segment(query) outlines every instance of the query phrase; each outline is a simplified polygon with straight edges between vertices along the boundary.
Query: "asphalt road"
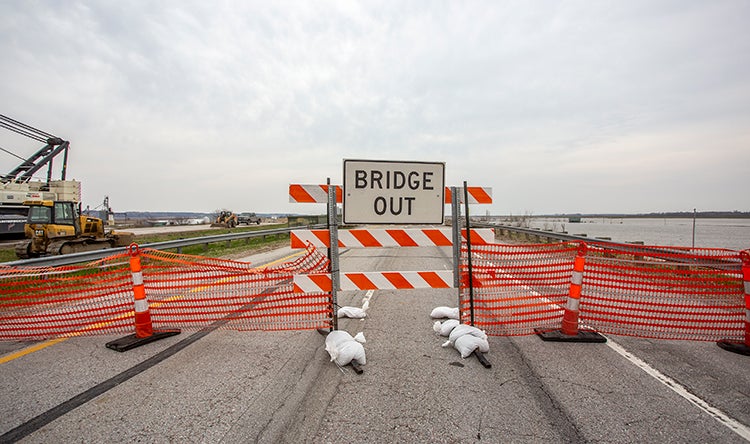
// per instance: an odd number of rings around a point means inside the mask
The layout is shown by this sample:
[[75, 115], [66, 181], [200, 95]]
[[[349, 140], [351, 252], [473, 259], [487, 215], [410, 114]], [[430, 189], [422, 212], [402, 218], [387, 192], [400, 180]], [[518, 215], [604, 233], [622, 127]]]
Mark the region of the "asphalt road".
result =
[[[489, 370], [473, 358], [462, 359], [456, 350], [440, 347], [444, 339], [434, 334], [429, 312], [438, 305], [457, 306], [456, 289], [339, 293], [339, 305], [360, 306], [364, 297], [371, 301], [366, 320], [342, 319], [338, 327], [352, 333], [365, 332], [367, 360], [362, 375], [329, 362], [322, 335], [316, 332], [188, 332], [120, 354], [103, 346], [115, 336], [74, 337], [25, 354], [24, 344], [3, 344], [0, 353], [0, 442], [17, 439], [30, 443], [73, 442], [183, 442], [194, 443], [297, 442], [321, 443], [396, 442], [560, 442], [708, 442], [737, 443], [750, 439], [750, 358], [725, 351], [710, 343], [611, 337], [607, 344], [546, 343], [535, 337], [490, 337]], [[341, 268], [345, 271], [382, 270], [437, 270], [450, 268], [450, 252], [440, 248], [353, 249], [341, 253]], [[288, 248], [247, 259], [258, 265], [292, 254]]]

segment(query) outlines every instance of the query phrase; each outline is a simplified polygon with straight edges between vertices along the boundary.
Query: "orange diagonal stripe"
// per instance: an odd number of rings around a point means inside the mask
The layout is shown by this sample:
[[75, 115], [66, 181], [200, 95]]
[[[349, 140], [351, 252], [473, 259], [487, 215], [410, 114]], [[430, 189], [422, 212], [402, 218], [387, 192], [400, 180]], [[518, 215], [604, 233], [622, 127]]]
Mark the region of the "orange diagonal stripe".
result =
[[417, 243], [403, 230], [392, 229], [385, 231], [401, 246], [410, 246], [412, 247], [417, 246]]
[[289, 189], [289, 195], [297, 202], [301, 202], [314, 203], [315, 199], [306, 191], [302, 185], [296, 184], [290, 184]]
[[296, 233], [292, 232], [291, 233], [291, 248], [306, 248], [306, 243], [301, 240]]
[[448, 239], [442, 231], [437, 229], [425, 229], [421, 231], [437, 246], [452, 246], [452, 240]]
[[406, 280], [402, 274], [395, 272], [384, 272], [383, 275], [392, 285], [399, 289], [412, 289], [415, 287], [407, 280]]
[[487, 193], [483, 187], [468, 187], [469, 193], [475, 198], [477, 203], [486, 204], [492, 204], [492, 197]]
[[487, 243], [479, 234], [475, 229], [471, 229], [471, 238], [472, 244], [477, 245], [487, 245]]
[[444, 201], [445, 204], [451, 204], [452, 202], [452, 195], [450, 187], [445, 187], [445, 191], [444, 196], [445, 196]]
[[329, 234], [329, 232], [325, 230], [312, 230], [312, 232], [326, 247], [330, 247]]
[[433, 272], [418, 272], [419, 275], [429, 284], [431, 288], [451, 288], [448, 284], [443, 281], [437, 273]]
[[353, 229], [348, 232], [356, 239], [365, 247], [381, 247], [382, 245], [371, 233], [370, 231], [366, 230]]
[[346, 277], [358, 288], [361, 290], [374, 290], [378, 288], [373, 282], [362, 273], [346, 273]]
[[324, 274], [312, 274], [307, 276], [324, 292], [330, 292], [332, 288], [332, 281], [330, 275]]

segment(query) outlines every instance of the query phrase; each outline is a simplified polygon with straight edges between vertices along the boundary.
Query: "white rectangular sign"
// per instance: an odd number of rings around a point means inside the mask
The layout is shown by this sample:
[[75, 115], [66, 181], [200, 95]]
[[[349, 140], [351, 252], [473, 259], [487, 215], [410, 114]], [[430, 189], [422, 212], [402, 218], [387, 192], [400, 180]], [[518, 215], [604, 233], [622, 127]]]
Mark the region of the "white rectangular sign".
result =
[[411, 162], [364, 160], [350, 160], [344, 159], [343, 207], [343, 220], [345, 224], [442, 224], [444, 218], [445, 162]]

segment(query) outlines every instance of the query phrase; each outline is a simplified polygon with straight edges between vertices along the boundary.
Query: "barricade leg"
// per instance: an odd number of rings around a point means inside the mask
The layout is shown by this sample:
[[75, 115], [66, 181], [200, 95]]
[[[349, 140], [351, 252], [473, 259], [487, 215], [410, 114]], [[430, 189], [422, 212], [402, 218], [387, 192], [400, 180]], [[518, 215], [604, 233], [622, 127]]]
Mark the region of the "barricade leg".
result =
[[606, 342], [606, 338], [594, 331], [589, 329], [578, 329], [579, 307], [585, 262], [586, 244], [581, 242], [578, 253], [575, 259], [567, 303], [564, 312], [561, 329], [555, 329], [549, 330], [536, 328], [535, 332], [539, 335], [541, 339], [547, 341], [570, 342], [578, 342], [601, 343]]
[[729, 351], [736, 353], [750, 356], [750, 252], [746, 251], [742, 251], [740, 255], [743, 262], [742, 269], [744, 289], [745, 313], [745, 319], [744, 323], [745, 329], [745, 335], [744, 342], [738, 342], [727, 340], [722, 340], [717, 342], [717, 345], [723, 349]]
[[146, 297], [141, 266], [140, 253], [137, 245], [133, 244], [130, 247], [131, 258], [130, 259], [130, 265], [133, 283], [135, 317], [135, 333], [107, 343], [105, 347], [121, 352], [161, 339], [179, 334], [181, 330], [177, 329], [154, 331], [152, 325], [149, 308], [149, 304]]

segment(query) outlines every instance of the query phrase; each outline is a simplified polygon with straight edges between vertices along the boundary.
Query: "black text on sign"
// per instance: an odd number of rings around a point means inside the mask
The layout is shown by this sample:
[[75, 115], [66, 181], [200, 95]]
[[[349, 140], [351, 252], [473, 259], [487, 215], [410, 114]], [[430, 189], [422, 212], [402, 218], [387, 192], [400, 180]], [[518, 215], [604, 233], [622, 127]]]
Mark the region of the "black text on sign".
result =
[[344, 160], [344, 194], [343, 199], [345, 223], [400, 224], [438, 224], [443, 222], [444, 202], [444, 162], [401, 162], [358, 160]]

